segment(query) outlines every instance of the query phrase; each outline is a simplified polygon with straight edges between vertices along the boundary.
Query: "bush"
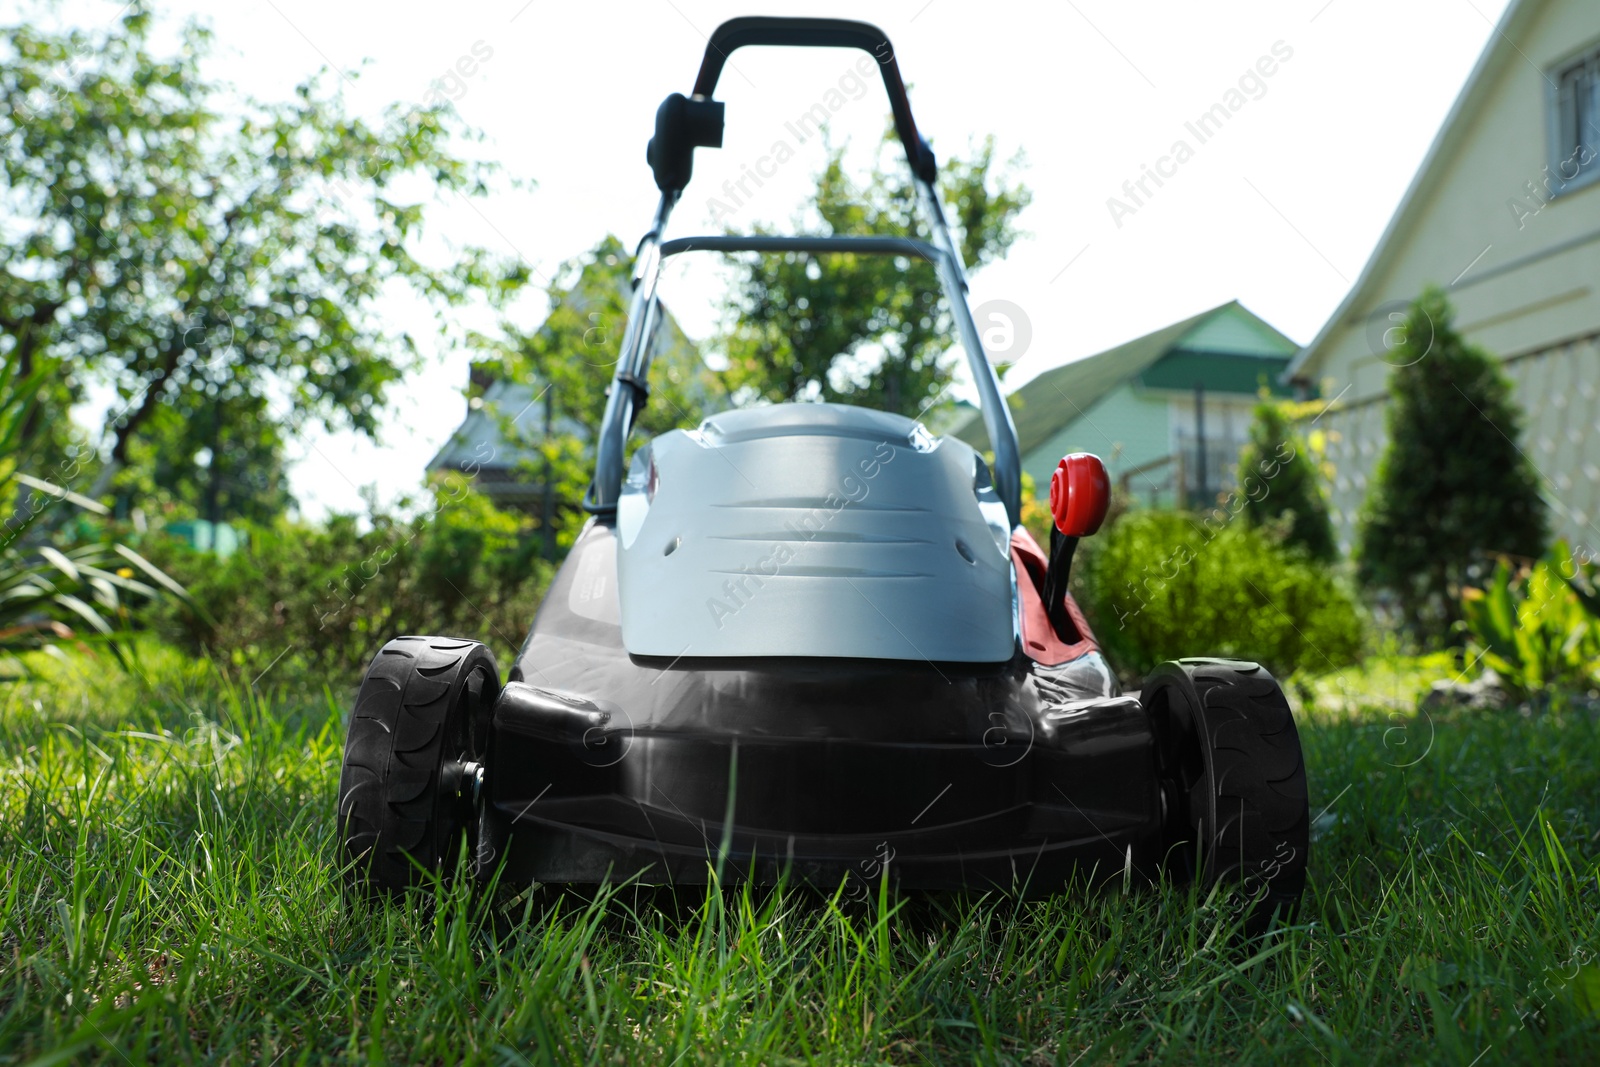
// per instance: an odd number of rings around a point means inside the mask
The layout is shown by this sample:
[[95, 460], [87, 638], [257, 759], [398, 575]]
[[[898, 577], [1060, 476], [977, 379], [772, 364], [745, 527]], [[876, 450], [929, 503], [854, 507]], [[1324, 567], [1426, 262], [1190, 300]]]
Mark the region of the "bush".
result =
[[1265, 398], [1257, 406], [1248, 441], [1241, 453], [1237, 480], [1245, 499], [1242, 515], [1255, 528], [1283, 527], [1282, 540], [1285, 545], [1302, 547], [1311, 558], [1324, 562], [1334, 562], [1338, 554], [1334, 534], [1319, 476], [1306, 445], [1292, 430], [1283, 404]]
[[83, 522], [79, 513], [104, 514], [105, 507], [62, 486], [35, 476], [42, 471], [70, 485], [86, 457], [76, 452], [48, 465], [40, 461], [53, 426], [37, 402], [51, 380], [46, 368], [26, 372], [13, 350], [0, 354], [0, 500], [13, 507], [0, 523], [0, 681], [14, 681], [32, 669], [16, 654], [37, 649], [53, 650], [63, 641], [103, 643], [119, 664], [128, 665], [134, 624], [161, 598], [176, 597], [185, 611], [190, 609], [185, 591], [128, 546], [108, 536], [101, 521]]
[[376, 650], [390, 638], [407, 633], [440, 634], [484, 641], [506, 665], [524, 638], [554, 568], [539, 557], [530, 519], [499, 510], [459, 480], [439, 486], [432, 510], [410, 519], [375, 511], [361, 520], [352, 515], [334, 516], [319, 526], [282, 522], [269, 528], [252, 528], [249, 547], [224, 560], [173, 542], [159, 548], [159, 555], [215, 620], [207, 623], [173, 613], [164, 618], [165, 635], [195, 652], [209, 651], [252, 677], [281, 660], [332, 684], [355, 683]]
[[1515, 568], [1503, 558], [1482, 588], [1468, 587], [1462, 590], [1462, 615], [1472, 660], [1492, 669], [1511, 692], [1523, 697], [1545, 688], [1588, 687], [1600, 679], [1600, 618], [1592, 613], [1592, 603], [1579, 580], [1593, 573], [1574, 563], [1568, 545], [1559, 541], [1546, 556], [1529, 567]]
[[1287, 548], [1263, 532], [1236, 522], [1215, 529], [1181, 512], [1143, 510], [1131, 512], [1083, 544], [1074, 577], [1076, 595], [1105, 651], [1121, 674], [1143, 675], [1163, 660], [1199, 655], [1235, 656], [1260, 662], [1281, 675], [1297, 670], [1327, 671], [1358, 662], [1363, 648], [1363, 624], [1354, 599], [1327, 568], [1310, 559], [1303, 549]]
[[1431, 288], [1410, 307], [1400, 343], [1386, 357], [1395, 366], [1389, 381], [1388, 441], [1361, 516], [1357, 547], [1358, 577], [1365, 585], [1394, 591], [1410, 631], [1418, 638], [1444, 639], [1459, 616], [1459, 592], [1473, 573], [1487, 570], [1493, 556], [1502, 554], [1532, 559], [1542, 554], [1546, 537], [1545, 505], [1539, 494], [1536, 472], [1518, 447], [1523, 415], [1511, 396], [1512, 386], [1491, 355], [1467, 343], [1450, 327], [1453, 311], [1441, 292]]

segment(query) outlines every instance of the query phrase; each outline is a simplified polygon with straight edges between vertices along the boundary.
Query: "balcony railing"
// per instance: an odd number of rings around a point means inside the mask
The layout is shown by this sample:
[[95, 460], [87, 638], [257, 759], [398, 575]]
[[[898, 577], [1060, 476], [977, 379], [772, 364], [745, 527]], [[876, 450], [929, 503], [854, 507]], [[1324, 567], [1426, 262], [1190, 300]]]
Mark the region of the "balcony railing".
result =
[[1124, 493], [1149, 506], [1183, 506], [1193, 508], [1206, 508], [1215, 504], [1217, 497], [1232, 490], [1235, 486], [1239, 453], [1245, 442], [1231, 438], [1206, 437], [1203, 450], [1195, 435], [1180, 433], [1177, 438], [1177, 451], [1121, 472], [1118, 483]]

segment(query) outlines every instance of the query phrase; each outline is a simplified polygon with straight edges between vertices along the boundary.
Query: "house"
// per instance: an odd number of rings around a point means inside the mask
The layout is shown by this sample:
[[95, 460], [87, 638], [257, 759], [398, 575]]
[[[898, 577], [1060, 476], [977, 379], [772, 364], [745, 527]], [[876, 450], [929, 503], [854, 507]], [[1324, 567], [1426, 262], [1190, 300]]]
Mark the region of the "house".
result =
[[[1140, 501], [1154, 505], [1207, 503], [1234, 484], [1237, 461], [1262, 389], [1286, 397], [1290, 391], [1281, 378], [1299, 346], [1235, 300], [1102, 352], [1041, 373], [1009, 396], [1024, 470], [1032, 476], [1040, 499], [1047, 498], [1051, 473], [1064, 454], [1076, 451], [1096, 452], [1105, 462], [1113, 481]], [[980, 450], [990, 447], [982, 421], [975, 412], [952, 432]]]
[[[548, 518], [554, 509], [575, 506], [577, 501], [555, 500], [540, 475], [543, 463], [536, 444], [550, 434], [570, 435], [587, 444], [593, 435], [591, 427], [563, 412], [559, 397], [540, 380], [510, 381], [495, 376], [485, 364], [475, 364], [469, 369], [468, 410], [463, 422], [427, 464], [429, 475], [452, 470], [471, 474], [475, 487], [501, 507], [537, 512]], [[631, 287], [630, 267], [616, 239], [610, 236], [584, 264], [575, 282], [557, 295], [575, 311], [580, 321], [593, 321], [593, 333], [603, 333], [624, 321]], [[712, 393], [698, 348], [683, 332], [671, 314], [662, 305], [651, 340], [653, 365], [698, 385], [697, 397], [709, 402]], [[589, 364], [608, 381], [614, 368], [609, 362]], [[548, 320], [535, 335], [535, 340], [551, 338]], [[593, 360], [593, 351], [574, 351], [572, 359]]]
[[476, 487], [502, 508], [539, 510], [544, 492], [537, 475], [539, 457], [532, 444], [550, 432], [573, 433], [587, 439], [588, 430], [569, 419], [554, 417], [554, 396], [537, 381], [515, 382], [489, 377], [475, 364], [469, 373], [469, 391], [479, 394], [468, 401], [468, 411], [462, 423], [426, 466], [430, 475], [445, 471], [469, 472]]
[[1349, 548], [1359, 508], [1385, 444], [1387, 358], [1403, 308], [1430, 283], [1443, 287], [1456, 308], [1456, 329], [1501, 359], [1527, 417], [1520, 446], [1540, 473], [1554, 533], [1591, 549], [1600, 548], [1600, 429], [1596, 426], [1600, 383], [1600, 5], [1590, 0], [1512, 0], [1369, 260], [1344, 302], [1289, 367], [1289, 379], [1337, 401], [1318, 424], [1329, 440], [1327, 457], [1335, 469], [1329, 501], [1340, 539]]

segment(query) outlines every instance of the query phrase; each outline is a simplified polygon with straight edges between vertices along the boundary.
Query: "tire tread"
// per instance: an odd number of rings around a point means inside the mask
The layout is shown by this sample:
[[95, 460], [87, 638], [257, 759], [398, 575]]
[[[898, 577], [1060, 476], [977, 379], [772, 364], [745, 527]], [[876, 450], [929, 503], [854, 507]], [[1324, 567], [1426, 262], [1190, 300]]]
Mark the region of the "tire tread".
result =
[[1309, 831], [1308, 794], [1304, 761], [1293, 714], [1277, 682], [1265, 668], [1251, 662], [1204, 659], [1165, 664], [1152, 678], [1160, 686], [1176, 687], [1192, 707], [1195, 731], [1204, 753], [1206, 771], [1193, 784], [1188, 797], [1190, 817], [1203, 848], [1201, 880], [1208, 887], [1221, 882], [1238, 882], [1273, 870], [1247, 921], [1247, 931], [1260, 932], [1275, 914], [1291, 914], [1305, 890]]
[[492, 654], [482, 644], [458, 639], [409, 636], [392, 640], [376, 654], [357, 694], [349, 725], [338, 795], [339, 840], [342, 856], [357, 879], [376, 889], [394, 893], [416, 883], [422, 870], [437, 870], [449, 858], [439, 843], [438, 799], [444, 745], [452, 712], [463, 699], [468, 679], [482, 666], [494, 680], [485, 694], [491, 700], [498, 694], [499, 678]]

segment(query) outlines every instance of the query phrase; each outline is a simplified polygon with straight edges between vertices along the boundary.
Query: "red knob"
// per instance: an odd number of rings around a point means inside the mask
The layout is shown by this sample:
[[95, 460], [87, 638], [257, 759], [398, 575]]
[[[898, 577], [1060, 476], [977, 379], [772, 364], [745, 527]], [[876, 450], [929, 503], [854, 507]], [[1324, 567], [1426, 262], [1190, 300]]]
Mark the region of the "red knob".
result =
[[1091, 535], [1099, 529], [1107, 513], [1110, 500], [1110, 480], [1103, 463], [1097, 456], [1087, 453], [1072, 453], [1063, 458], [1052, 475], [1050, 486], [1050, 506], [1056, 527], [1064, 536], [1079, 537]]

